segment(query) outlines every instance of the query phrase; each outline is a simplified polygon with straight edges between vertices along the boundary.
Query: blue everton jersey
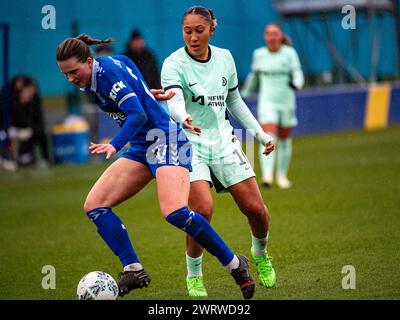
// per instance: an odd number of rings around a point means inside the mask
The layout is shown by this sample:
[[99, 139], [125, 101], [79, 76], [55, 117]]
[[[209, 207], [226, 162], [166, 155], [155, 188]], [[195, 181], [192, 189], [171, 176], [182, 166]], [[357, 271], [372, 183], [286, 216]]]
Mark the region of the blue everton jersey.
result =
[[167, 111], [159, 104], [151, 93], [140, 72], [134, 63], [126, 56], [119, 55], [117, 56], [96, 58], [93, 62], [91, 85], [83, 89], [83, 91], [92, 93], [99, 107], [117, 121], [121, 129], [117, 135], [109, 142], [119, 151], [128, 141], [133, 145], [140, 143], [142, 145], [150, 141], [146, 141], [146, 136], [149, 131], [153, 129], [161, 129], [167, 137], [170, 133], [178, 134], [181, 129], [176, 123], [172, 121]]

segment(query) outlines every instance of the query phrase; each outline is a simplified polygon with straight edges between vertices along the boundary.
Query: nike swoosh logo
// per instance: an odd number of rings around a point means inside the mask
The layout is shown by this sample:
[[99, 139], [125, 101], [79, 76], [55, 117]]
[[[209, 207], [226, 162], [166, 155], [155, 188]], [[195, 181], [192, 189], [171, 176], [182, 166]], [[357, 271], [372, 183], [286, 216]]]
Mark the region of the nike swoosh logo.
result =
[[198, 82], [194, 83], [190, 84], [192, 83], [189, 83], [189, 87], [196, 85]]

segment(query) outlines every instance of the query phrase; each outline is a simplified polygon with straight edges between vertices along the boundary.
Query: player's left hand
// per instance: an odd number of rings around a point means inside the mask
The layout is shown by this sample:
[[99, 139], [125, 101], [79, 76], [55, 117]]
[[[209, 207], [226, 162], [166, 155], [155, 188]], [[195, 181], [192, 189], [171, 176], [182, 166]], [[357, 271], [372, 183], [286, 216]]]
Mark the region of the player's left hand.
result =
[[171, 90], [167, 93], [165, 93], [163, 89], [150, 89], [151, 92], [156, 99], [156, 100], [161, 101], [165, 101], [170, 99], [174, 97], [176, 93]]
[[113, 145], [109, 144], [96, 144], [92, 142], [91, 141], [89, 148], [89, 149], [91, 152], [91, 154], [97, 154], [106, 153], [106, 158], [107, 160], [111, 158], [111, 156], [115, 155], [117, 152]]
[[271, 141], [270, 140], [266, 146], [265, 150], [264, 150], [263, 154], [267, 156], [268, 155], [274, 150], [275, 146], [273, 142]]

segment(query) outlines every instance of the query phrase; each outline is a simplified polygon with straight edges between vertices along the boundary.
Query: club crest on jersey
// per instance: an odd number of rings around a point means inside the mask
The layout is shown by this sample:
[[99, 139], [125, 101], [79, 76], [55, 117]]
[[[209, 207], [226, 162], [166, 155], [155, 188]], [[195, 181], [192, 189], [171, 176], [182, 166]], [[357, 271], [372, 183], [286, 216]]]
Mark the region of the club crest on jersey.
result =
[[109, 98], [111, 98], [114, 102], [116, 98], [119, 91], [127, 86], [122, 82], [124, 81], [121, 81], [117, 82], [113, 85], [111, 90], [109, 94]]
[[227, 85], [227, 79], [224, 77], [222, 77], [222, 85], [223, 87]]

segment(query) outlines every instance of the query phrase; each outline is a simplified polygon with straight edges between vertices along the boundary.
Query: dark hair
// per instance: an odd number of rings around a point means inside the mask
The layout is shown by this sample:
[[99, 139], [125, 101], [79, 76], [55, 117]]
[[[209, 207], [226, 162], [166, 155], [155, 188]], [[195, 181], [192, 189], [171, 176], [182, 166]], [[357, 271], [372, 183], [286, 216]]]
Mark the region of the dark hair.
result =
[[82, 63], [86, 62], [87, 58], [92, 56], [89, 46], [91, 45], [107, 43], [111, 43], [112, 39], [110, 38], [103, 40], [94, 39], [87, 35], [82, 34], [75, 38], [69, 38], [65, 40], [59, 45], [57, 49], [56, 56], [57, 61], [64, 61], [72, 57], [76, 57], [78, 61]]
[[215, 30], [217, 25], [217, 20], [212, 9], [206, 8], [202, 6], [193, 6], [186, 10], [185, 12], [182, 19], [182, 23], [187, 15], [192, 14], [200, 15], [210, 22], [210, 26], [212, 30]]
[[138, 39], [143, 38], [142, 34], [141, 33], [138, 29], [136, 29], [132, 31], [130, 39], [131, 41], [140, 38]]
[[279, 23], [278, 23], [274, 21], [272, 22], [267, 24], [266, 27], [271, 26], [269, 25], [273, 25], [275, 26], [281, 31], [282, 35], [282, 44], [284, 44], [290, 46], [291, 46], [291, 40], [284, 32], [282, 28]]

